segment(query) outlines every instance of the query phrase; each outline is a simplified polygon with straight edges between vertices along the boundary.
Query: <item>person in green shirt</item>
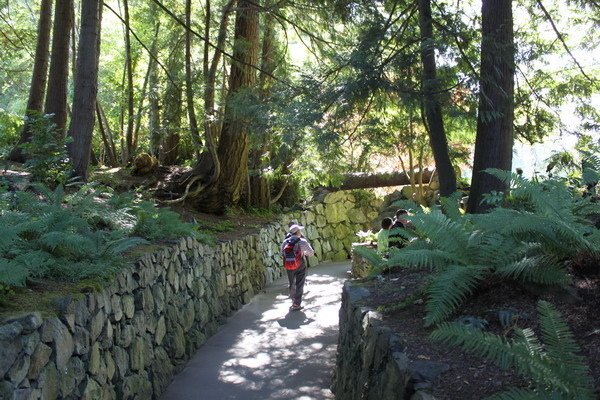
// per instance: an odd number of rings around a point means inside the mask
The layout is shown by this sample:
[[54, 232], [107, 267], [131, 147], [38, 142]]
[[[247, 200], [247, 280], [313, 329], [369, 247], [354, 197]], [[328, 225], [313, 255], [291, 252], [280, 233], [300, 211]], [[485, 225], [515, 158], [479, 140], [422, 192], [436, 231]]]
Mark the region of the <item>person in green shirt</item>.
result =
[[392, 219], [386, 216], [381, 222], [381, 230], [377, 234], [377, 251], [381, 254], [386, 254], [388, 250], [389, 246], [389, 235], [390, 229], [393, 223]]

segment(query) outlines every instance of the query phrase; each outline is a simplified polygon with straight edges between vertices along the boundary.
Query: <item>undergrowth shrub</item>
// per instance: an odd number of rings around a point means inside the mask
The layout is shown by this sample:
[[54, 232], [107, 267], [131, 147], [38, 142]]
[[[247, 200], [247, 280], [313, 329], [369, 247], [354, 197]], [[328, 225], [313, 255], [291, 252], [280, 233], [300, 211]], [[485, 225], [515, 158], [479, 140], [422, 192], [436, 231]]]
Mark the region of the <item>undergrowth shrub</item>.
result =
[[32, 180], [44, 183], [53, 186], [66, 183], [70, 173], [70, 168], [66, 145], [72, 139], [69, 137], [62, 138], [57, 132], [56, 124], [51, 121], [51, 115], [34, 115], [26, 117], [26, 121], [32, 134], [31, 141], [20, 145], [26, 156], [25, 168], [32, 174]]
[[74, 281], [90, 278], [103, 278], [111, 275], [126, 262], [122, 255], [127, 250], [148, 240], [172, 239], [184, 236], [191, 236], [207, 241], [211, 238], [197, 233], [193, 225], [182, 222], [177, 214], [169, 210], [156, 208], [152, 203], [125, 196], [118, 195], [108, 189], [91, 184], [85, 185], [72, 194], [67, 194], [61, 185], [52, 190], [41, 184], [34, 184], [31, 191], [8, 192], [5, 188], [0, 194], [0, 224], [3, 230], [0, 240], [0, 285], [24, 286], [28, 280], [48, 277], [65, 280]]

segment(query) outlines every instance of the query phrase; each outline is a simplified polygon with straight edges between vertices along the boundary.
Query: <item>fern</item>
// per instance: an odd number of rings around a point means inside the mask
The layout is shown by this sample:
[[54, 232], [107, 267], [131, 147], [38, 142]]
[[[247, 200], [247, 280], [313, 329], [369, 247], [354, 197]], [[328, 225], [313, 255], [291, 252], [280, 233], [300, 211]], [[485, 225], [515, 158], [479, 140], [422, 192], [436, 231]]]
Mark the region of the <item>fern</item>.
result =
[[174, 212], [155, 208], [151, 203], [138, 201], [130, 197], [122, 197], [111, 203], [114, 193], [105, 188], [88, 183], [69, 195], [60, 185], [52, 190], [41, 184], [32, 184], [33, 191], [12, 193], [6, 209], [0, 210], [0, 225], [4, 229], [0, 239], [0, 284], [12, 286], [24, 286], [29, 278], [49, 277], [72, 281], [89, 278], [109, 276], [126, 262], [119, 254], [133, 246], [146, 243], [146, 239], [159, 239], [195, 235], [194, 227], [190, 224], [183, 223]]
[[594, 388], [584, 358], [576, 354], [579, 350], [566, 324], [556, 310], [548, 302], [540, 301], [538, 305], [539, 319], [543, 344], [530, 329], [515, 329], [515, 338], [510, 341], [496, 335], [466, 328], [458, 323], [442, 323], [429, 337], [433, 340], [460, 347], [466, 351], [490, 360], [503, 369], [514, 367], [518, 373], [530, 379], [533, 385], [532, 390], [514, 389], [489, 397], [489, 399], [570, 399], [585, 400], [594, 398]]
[[427, 314], [425, 320], [425, 325], [429, 326], [442, 320], [452, 314], [483, 278], [488, 270], [484, 267], [480, 266], [471, 266], [467, 267], [458, 265], [452, 265], [436, 275], [433, 280], [427, 291], [429, 298], [426, 304]]

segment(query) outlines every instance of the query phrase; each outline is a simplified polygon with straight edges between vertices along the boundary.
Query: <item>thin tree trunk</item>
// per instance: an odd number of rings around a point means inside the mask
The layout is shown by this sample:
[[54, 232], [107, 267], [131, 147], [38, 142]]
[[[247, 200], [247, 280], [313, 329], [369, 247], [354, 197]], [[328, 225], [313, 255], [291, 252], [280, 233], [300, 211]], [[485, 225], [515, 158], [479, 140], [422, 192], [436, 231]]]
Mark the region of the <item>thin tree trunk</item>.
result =
[[134, 152], [133, 139], [134, 109], [134, 99], [133, 76], [133, 65], [131, 52], [130, 29], [130, 21], [128, 0], [123, 0], [125, 25], [125, 43], [126, 63], [127, 85], [127, 119], [126, 142], [126, 146], [125, 161], [128, 162]]
[[[218, 68], [221, 58], [221, 53], [219, 50], [224, 48], [227, 34], [227, 25], [229, 17], [232, 11], [236, 0], [229, 0], [223, 8], [219, 28], [215, 53], [214, 54], [208, 72], [205, 76], [204, 104], [205, 118], [208, 122], [205, 126], [205, 136], [212, 135], [214, 139], [216, 136], [215, 119], [216, 121], [215, 104], [216, 78]], [[205, 42], [205, 57], [208, 57], [208, 46]], [[206, 23], [209, 23], [210, 14], [207, 14], [207, 18]]]
[[96, 105], [96, 116], [98, 121], [98, 125], [105, 151], [105, 154], [108, 159], [109, 163], [112, 167], [116, 167], [118, 164], [111, 132], [107, 122], [103, 116], [103, 112], [101, 109], [100, 103], [97, 100]]
[[101, 20], [101, 0], [82, 0], [82, 8], [80, 38], [78, 49], [77, 70], [74, 88], [73, 113], [69, 133], [73, 140], [69, 147], [69, 151], [73, 165], [74, 174], [83, 180], [87, 180], [87, 171], [90, 161], [91, 147], [98, 82], [98, 66]]
[[156, 157], [159, 157], [161, 139], [160, 130], [160, 112], [159, 107], [158, 84], [156, 65], [156, 62], [152, 58], [149, 62], [150, 75], [149, 78], [149, 116], [148, 120], [149, 126], [148, 126], [150, 138], [150, 154]]
[[[164, 136], [160, 150], [160, 156], [161, 164], [166, 165], [174, 165], [179, 155], [179, 146], [181, 126], [182, 102], [182, 89], [169, 80], [164, 94], [163, 103], [162, 128]], [[171, 45], [173, 49], [169, 57], [169, 61], [167, 65], [167, 69], [173, 72], [173, 77], [179, 81], [181, 71], [183, 67], [183, 56], [181, 46], [181, 38], [179, 31], [173, 31]]]
[[422, 82], [423, 98], [423, 102], [427, 124], [426, 125], [440, 183], [440, 195], [445, 197], [449, 196], [456, 191], [456, 176], [449, 156], [447, 140], [444, 127], [440, 105], [436, 95], [440, 88], [437, 79], [433, 34], [432, 17], [430, 0], [418, 0], [421, 37], [421, 59], [423, 67], [423, 77]]
[[[134, 140], [133, 147], [137, 148], [139, 136], [139, 131], [141, 127], [141, 120], [143, 109], [143, 105], [148, 92], [152, 91], [151, 81], [152, 79], [151, 75], [154, 67], [155, 69], [156, 62], [153, 57], [149, 57], [148, 66], [145, 76], [136, 116], [135, 126], [134, 133]], [[154, 38], [151, 47], [150, 52], [155, 55], [158, 44], [158, 35], [160, 27], [160, 22], [155, 23], [155, 29]]]
[[482, 212], [490, 207], [480, 204], [484, 194], [494, 191], [507, 191], [507, 185], [483, 170], [490, 168], [495, 168], [510, 171], [512, 163], [514, 105], [514, 43], [512, 5], [512, 0], [482, 0], [482, 34], [481, 57], [480, 90], [476, 140], [474, 156], [473, 174], [467, 209], [470, 213]]
[[[194, 106], [193, 80], [192, 71], [192, 57], [191, 53], [192, 47], [191, 33], [189, 29], [186, 29], [185, 40], [185, 60], [186, 82], [186, 97], [188, 116], [192, 141], [197, 160], [199, 161], [200, 150], [202, 145]], [[191, 0], [186, 0], [186, 8], [185, 12], [186, 16], [186, 24], [191, 27]]]
[[100, 112], [100, 116], [106, 129], [107, 136], [111, 149], [112, 153], [114, 156], [116, 161], [116, 165], [118, 165], [117, 152], [116, 147], [114, 141], [114, 135], [111, 129], [105, 114], [104, 109], [100, 103], [98, 103], [98, 109]]
[[52, 55], [50, 65], [49, 80], [45, 106], [45, 114], [54, 114], [53, 120], [57, 126], [57, 135], [64, 138], [67, 120], [67, 101], [69, 70], [69, 55], [70, 35], [73, 22], [73, 4], [72, 0], [56, 0], [53, 34], [52, 47]]
[[[40, 10], [40, 17], [38, 22], [37, 35], [37, 40], [34, 65], [28, 101], [25, 116], [30, 117], [37, 113], [41, 113], [44, 99], [44, 94], [46, 89], [47, 75], [48, 68], [50, 32], [52, 13], [52, 0], [42, 0]], [[9, 160], [19, 162], [25, 162], [25, 157], [20, 145], [31, 141], [32, 133], [30, 129], [30, 125], [26, 119], [20, 138], [17, 144], [12, 150], [8, 157]]]

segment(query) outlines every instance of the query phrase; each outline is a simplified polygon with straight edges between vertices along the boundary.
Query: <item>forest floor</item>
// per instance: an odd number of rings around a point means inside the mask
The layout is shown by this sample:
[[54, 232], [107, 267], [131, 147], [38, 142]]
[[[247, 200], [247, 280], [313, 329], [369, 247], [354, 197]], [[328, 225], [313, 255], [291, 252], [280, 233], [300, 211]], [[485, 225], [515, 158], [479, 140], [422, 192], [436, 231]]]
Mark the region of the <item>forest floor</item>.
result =
[[[567, 322], [590, 368], [597, 393], [600, 393], [600, 321], [597, 316], [600, 305], [600, 276], [596, 268], [595, 275], [574, 277], [573, 293], [559, 292], [545, 293], [534, 289], [496, 282], [491, 282], [477, 290], [460, 309], [460, 316], [471, 316], [487, 320], [486, 331], [510, 338], [513, 327], [532, 328], [540, 339], [537, 308], [537, 300], [545, 300], [553, 304]], [[433, 383], [433, 393], [438, 400], [470, 400], [481, 399], [512, 387], [527, 387], [527, 381], [517, 374], [514, 369], [503, 370], [482, 358], [470, 355], [460, 349], [433, 342], [428, 337], [433, 329], [424, 327], [425, 308], [424, 299], [418, 298], [414, 302], [409, 301], [410, 305], [398, 311], [382, 313], [385, 323], [399, 336], [406, 347], [408, 358], [413, 361], [429, 361], [439, 371], [443, 371]], [[384, 275], [384, 279], [364, 280], [364, 285], [370, 289], [371, 296], [363, 301], [372, 308], [399, 303], [418, 294], [424, 282], [424, 272], [405, 270]], [[510, 310], [516, 317], [510, 327], [503, 328], [498, 316], [500, 310]]]

